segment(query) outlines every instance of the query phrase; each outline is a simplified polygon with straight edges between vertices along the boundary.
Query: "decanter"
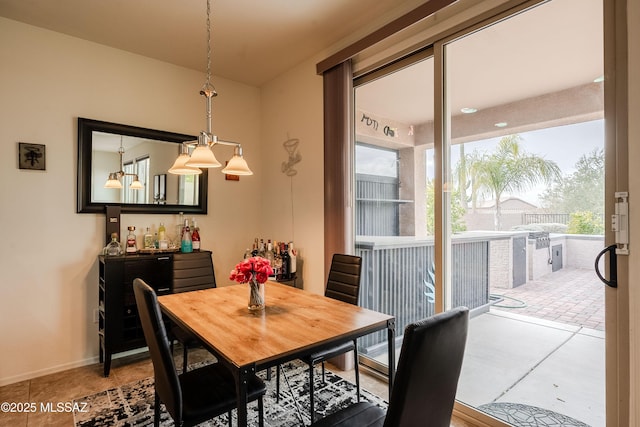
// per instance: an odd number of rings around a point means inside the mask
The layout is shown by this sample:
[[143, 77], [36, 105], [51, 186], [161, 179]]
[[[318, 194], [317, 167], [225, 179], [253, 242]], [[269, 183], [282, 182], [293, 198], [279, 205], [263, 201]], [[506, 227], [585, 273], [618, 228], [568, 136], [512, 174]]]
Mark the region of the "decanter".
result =
[[104, 255], [111, 256], [115, 256], [122, 255], [123, 252], [120, 244], [118, 241], [118, 234], [114, 232], [114, 233], [111, 234], [111, 242], [104, 248], [103, 253]]

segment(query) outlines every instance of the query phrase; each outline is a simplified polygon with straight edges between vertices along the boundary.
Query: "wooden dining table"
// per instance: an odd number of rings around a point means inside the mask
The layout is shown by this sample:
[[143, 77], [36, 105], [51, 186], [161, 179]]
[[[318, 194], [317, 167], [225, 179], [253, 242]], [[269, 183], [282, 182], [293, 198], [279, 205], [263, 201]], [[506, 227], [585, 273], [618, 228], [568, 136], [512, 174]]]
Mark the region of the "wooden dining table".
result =
[[[165, 295], [158, 298], [162, 312], [175, 323], [196, 335], [204, 346], [234, 373], [237, 392], [237, 417], [239, 426], [247, 426], [247, 377], [257, 372], [304, 356], [323, 348], [346, 342], [368, 334], [386, 329], [388, 336], [388, 356], [391, 361], [395, 360], [395, 320], [393, 316], [377, 312], [275, 282], [266, 282], [265, 287], [265, 297], [266, 307], [262, 311], [250, 312], [247, 307], [249, 288], [247, 284], [219, 287], [205, 290]], [[389, 363], [389, 393], [391, 393], [395, 364]]]

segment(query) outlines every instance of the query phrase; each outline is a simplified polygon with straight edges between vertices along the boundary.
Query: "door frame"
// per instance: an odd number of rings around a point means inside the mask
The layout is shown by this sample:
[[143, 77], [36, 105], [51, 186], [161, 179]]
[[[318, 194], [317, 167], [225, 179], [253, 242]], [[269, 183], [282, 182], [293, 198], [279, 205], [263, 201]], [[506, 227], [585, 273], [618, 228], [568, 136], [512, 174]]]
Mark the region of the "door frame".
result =
[[[628, 95], [627, 0], [603, 0], [604, 8], [604, 65], [605, 79], [604, 83], [605, 109], [605, 218], [610, 218], [615, 210], [613, 198], [615, 191], [629, 191], [628, 144]], [[607, 426], [630, 425], [631, 360], [630, 355], [630, 327], [629, 256], [619, 256], [617, 260], [617, 288], [605, 287], [605, 298], [606, 410]], [[605, 247], [615, 242], [614, 233], [605, 225]], [[609, 264], [604, 263], [608, 274]]]

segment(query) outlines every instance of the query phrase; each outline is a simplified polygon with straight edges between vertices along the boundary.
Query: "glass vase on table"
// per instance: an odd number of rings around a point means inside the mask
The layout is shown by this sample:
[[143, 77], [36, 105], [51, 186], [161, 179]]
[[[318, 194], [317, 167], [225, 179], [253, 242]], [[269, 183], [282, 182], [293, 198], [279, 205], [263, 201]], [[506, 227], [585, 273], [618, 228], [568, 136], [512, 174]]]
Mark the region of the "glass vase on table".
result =
[[249, 296], [248, 309], [251, 311], [259, 311], [265, 308], [265, 283], [260, 283], [256, 280], [252, 280], [248, 282], [249, 288]]
[[238, 263], [231, 272], [229, 278], [232, 280], [242, 284], [247, 283], [249, 286], [249, 295], [248, 310], [253, 311], [263, 310], [265, 307], [265, 296], [264, 284], [273, 273], [270, 261], [265, 258], [252, 256]]

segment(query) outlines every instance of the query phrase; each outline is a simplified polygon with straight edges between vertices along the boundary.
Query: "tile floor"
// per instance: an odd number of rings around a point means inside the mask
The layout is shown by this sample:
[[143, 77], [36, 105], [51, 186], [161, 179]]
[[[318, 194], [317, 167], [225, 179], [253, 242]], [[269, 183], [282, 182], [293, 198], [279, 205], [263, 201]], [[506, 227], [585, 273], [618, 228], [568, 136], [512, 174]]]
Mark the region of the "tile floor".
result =
[[[95, 364], [8, 385], [0, 388], [0, 402], [35, 402], [38, 409], [41, 403], [45, 404], [52, 402], [54, 406], [59, 402], [70, 402], [74, 399], [132, 382], [140, 380], [153, 375], [153, 369], [147, 353], [141, 353], [113, 360], [109, 378], [102, 377], [102, 364]], [[55, 413], [37, 410], [33, 413], [6, 413], [0, 412], [0, 427], [74, 427], [73, 414], [64, 412]], [[362, 387], [388, 400], [388, 389], [387, 384], [363, 372], [361, 376]], [[203, 350], [190, 350], [189, 363], [208, 358], [208, 353]], [[338, 371], [333, 365], [328, 368], [349, 380], [354, 381], [353, 371]], [[458, 419], [453, 419], [451, 427], [470, 427], [472, 425]], [[176, 347], [176, 354], [181, 354], [181, 349]]]

